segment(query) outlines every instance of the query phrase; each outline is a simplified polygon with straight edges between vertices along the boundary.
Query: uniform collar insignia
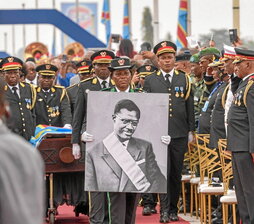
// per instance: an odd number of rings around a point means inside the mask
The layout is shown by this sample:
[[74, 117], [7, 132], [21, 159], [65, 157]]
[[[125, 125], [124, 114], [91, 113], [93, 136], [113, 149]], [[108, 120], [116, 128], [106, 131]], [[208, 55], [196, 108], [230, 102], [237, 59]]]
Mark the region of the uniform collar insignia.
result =
[[53, 93], [56, 91], [54, 87], [52, 87], [51, 90], [52, 94]]

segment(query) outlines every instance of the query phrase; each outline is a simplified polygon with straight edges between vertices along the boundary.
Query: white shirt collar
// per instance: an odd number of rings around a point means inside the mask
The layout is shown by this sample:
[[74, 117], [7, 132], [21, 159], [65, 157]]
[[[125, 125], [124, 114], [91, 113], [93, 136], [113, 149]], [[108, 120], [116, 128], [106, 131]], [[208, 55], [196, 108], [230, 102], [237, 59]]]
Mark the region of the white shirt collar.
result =
[[128, 85], [128, 88], [124, 91], [120, 91], [115, 85], [115, 87], [118, 93], [119, 92], [129, 92], [130, 88]]
[[101, 79], [97, 76], [98, 81], [99, 79], [100, 85], [101, 85], [103, 81], [106, 81], [109, 85], [110, 79], [110, 77], [109, 77], [106, 79], [105, 80]]
[[[31, 81], [26, 78], [25, 81], [26, 83], [32, 84], [37, 86], [37, 75], [34, 80]], [[33, 83], [31, 83], [31, 82], [32, 82]]]
[[17, 91], [19, 91], [19, 84], [15, 85], [16, 86], [11, 86], [7, 84], [10, 89], [12, 90], [13, 87], [17, 87]]
[[174, 73], [174, 67], [170, 72], [166, 73], [165, 71], [161, 70], [160, 71], [162, 72], [164, 79], [165, 77], [165, 75], [168, 74], [170, 75], [170, 78], [172, 78]]
[[248, 75], [243, 78], [242, 81], [244, 81], [248, 78], [254, 74], [252, 73]]

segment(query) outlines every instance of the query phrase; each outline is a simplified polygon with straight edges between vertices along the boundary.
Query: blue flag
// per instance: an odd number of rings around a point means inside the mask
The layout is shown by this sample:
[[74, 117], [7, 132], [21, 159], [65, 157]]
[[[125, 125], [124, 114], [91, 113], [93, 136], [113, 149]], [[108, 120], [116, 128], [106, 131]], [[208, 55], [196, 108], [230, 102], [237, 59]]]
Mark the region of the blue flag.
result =
[[124, 11], [123, 26], [123, 38], [126, 39], [130, 39], [130, 35], [129, 22], [129, 11], [128, 0], [125, 0], [124, 3]]
[[109, 0], [104, 0], [102, 13], [101, 20], [101, 21], [105, 26], [106, 34], [106, 38], [108, 44], [109, 40], [111, 33], [111, 28], [110, 13], [110, 9]]

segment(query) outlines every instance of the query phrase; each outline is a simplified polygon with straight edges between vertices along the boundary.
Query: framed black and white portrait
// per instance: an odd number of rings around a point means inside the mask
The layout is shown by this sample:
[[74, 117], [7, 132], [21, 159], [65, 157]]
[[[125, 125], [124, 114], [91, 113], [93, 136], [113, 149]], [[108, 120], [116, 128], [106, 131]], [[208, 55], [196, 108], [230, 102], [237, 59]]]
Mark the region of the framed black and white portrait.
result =
[[160, 193], [166, 193], [167, 153], [167, 146], [161, 142], [161, 136], [168, 135], [168, 94], [162, 94], [99, 92], [88, 91], [87, 116], [87, 124], [86, 132], [93, 136], [93, 141], [86, 143], [85, 187], [85, 191], [116, 192], [137, 192]]

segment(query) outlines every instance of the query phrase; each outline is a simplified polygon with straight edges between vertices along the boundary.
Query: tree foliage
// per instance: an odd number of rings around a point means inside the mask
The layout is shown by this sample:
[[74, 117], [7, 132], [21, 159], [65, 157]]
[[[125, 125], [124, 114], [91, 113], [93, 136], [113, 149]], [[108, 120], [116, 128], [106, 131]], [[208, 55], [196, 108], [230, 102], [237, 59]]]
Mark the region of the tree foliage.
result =
[[142, 27], [142, 40], [145, 42], [150, 42], [148, 43], [153, 44], [153, 39], [154, 37], [153, 32], [152, 17], [151, 12], [149, 7], [145, 7], [143, 12]]

